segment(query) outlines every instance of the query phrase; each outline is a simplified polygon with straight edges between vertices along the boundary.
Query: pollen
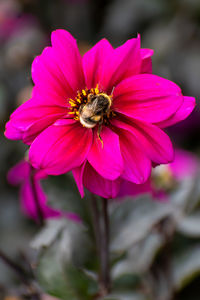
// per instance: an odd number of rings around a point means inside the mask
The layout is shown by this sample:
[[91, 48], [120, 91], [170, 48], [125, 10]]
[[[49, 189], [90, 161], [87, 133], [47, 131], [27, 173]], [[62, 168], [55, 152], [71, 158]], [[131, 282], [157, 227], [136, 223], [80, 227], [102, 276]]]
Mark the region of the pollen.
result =
[[98, 83], [95, 88], [87, 89], [88, 88], [82, 89], [83, 90], [77, 92], [77, 96], [73, 99], [72, 98], [68, 99], [68, 101], [69, 107], [68, 107], [70, 111], [67, 113], [70, 115], [76, 120], [79, 120], [79, 112], [80, 106], [88, 103], [88, 99], [89, 99], [88, 95], [97, 95], [101, 93], [100, 89], [99, 91]]
[[108, 95], [100, 89], [97, 83], [96, 87], [90, 89], [86, 88], [78, 91], [76, 96], [73, 100], [72, 98], [68, 99], [69, 109], [68, 115], [76, 121], [80, 121], [83, 127], [90, 128], [94, 128], [97, 124], [98, 128], [99, 139], [100, 137], [100, 132], [103, 125], [109, 125], [109, 119], [115, 116], [115, 113], [111, 110], [112, 100], [112, 95]]

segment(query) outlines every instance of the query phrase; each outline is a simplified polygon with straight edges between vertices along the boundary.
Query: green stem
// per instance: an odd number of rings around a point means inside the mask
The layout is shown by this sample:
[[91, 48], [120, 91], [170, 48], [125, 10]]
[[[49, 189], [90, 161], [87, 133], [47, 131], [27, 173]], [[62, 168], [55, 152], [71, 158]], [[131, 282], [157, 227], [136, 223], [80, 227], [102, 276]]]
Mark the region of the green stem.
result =
[[99, 296], [103, 296], [107, 295], [110, 291], [111, 284], [110, 277], [109, 254], [109, 227], [108, 204], [108, 200], [103, 198], [102, 198], [101, 202], [99, 206], [96, 198], [93, 194], [92, 196], [91, 201], [91, 209], [92, 213], [93, 225], [95, 236], [96, 241], [97, 253], [99, 257], [100, 264], [99, 279]]
[[108, 200], [103, 198], [102, 199], [102, 203], [101, 222], [101, 247], [100, 251], [101, 271], [101, 277], [100, 275], [102, 289], [103, 293], [108, 294], [110, 290], [111, 285], [110, 276], [109, 254], [109, 225], [108, 206]]

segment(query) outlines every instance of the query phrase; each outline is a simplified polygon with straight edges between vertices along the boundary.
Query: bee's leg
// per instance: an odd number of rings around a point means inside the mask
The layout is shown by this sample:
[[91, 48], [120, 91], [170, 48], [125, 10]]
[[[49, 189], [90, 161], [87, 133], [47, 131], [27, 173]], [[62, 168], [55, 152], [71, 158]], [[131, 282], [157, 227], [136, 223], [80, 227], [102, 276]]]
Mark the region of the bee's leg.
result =
[[97, 133], [98, 137], [102, 144], [102, 149], [103, 147], [103, 141], [100, 135], [101, 130], [102, 128], [103, 120], [99, 122], [98, 129]]

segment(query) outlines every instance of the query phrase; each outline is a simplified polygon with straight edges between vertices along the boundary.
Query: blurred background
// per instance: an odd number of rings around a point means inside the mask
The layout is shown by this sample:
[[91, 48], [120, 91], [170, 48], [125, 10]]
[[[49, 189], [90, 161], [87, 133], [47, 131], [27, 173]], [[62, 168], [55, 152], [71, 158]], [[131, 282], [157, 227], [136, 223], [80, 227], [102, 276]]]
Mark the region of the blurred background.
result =
[[[0, 248], [15, 261], [24, 263], [28, 255], [34, 256], [29, 248], [29, 242], [40, 227], [21, 213], [17, 187], [10, 186], [7, 181], [7, 172], [15, 164], [22, 159], [26, 150], [25, 146], [20, 142], [6, 140], [3, 134], [5, 123], [14, 109], [30, 97], [32, 87], [31, 74], [31, 64], [35, 56], [41, 53], [42, 49], [50, 43], [50, 34], [53, 29], [64, 28], [77, 38], [81, 53], [85, 52], [100, 39], [106, 37], [115, 47], [140, 33], [143, 47], [154, 49], [153, 64], [153, 73], [172, 80], [181, 86], [185, 95], [194, 96], [198, 100], [200, 96], [200, 0], [74, 0], [0, 0], [0, 134]], [[180, 148], [186, 149], [199, 157], [200, 149], [199, 139], [200, 135], [200, 110], [198, 104], [195, 110], [188, 119], [175, 126], [171, 127], [168, 131], [175, 145]], [[70, 176], [66, 178], [60, 175], [59, 179], [51, 178], [50, 183], [46, 183], [50, 201], [54, 204], [56, 199], [70, 199], [74, 201], [61, 201], [54, 205], [59, 208], [71, 209], [71, 202], [76, 203], [75, 198], [80, 199], [77, 190]], [[187, 282], [169, 296], [153, 299], [200, 299], [200, 250], [197, 254], [198, 267]], [[11, 295], [13, 290], [17, 289], [21, 283], [14, 271], [0, 260], [0, 299]], [[178, 233], [178, 240], [181, 240], [181, 251], [188, 245], [200, 245], [200, 234], [183, 237], [184, 233]], [[195, 226], [200, 232], [200, 218]], [[69, 188], [66, 196], [66, 184]]]

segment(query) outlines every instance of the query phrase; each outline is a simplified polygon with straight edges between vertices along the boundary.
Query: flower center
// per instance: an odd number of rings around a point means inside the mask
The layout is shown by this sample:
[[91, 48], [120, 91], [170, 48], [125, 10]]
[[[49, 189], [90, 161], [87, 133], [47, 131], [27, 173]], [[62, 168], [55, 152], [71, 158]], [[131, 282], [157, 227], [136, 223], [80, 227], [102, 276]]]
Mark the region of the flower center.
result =
[[112, 100], [112, 96], [110, 96], [103, 92], [99, 90], [98, 86], [97, 84], [96, 88], [88, 89], [87, 88], [81, 91], [81, 93], [79, 90], [75, 99], [71, 99], [69, 100], [70, 108], [71, 112], [70, 110], [69, 114], [73, 115], [75, 120], [79, 120], [82, 125], [87, 128], [92, 128], [99, 124], [100, 126], [107, 123], [109, 118], [115, 114], [111, 110]]

